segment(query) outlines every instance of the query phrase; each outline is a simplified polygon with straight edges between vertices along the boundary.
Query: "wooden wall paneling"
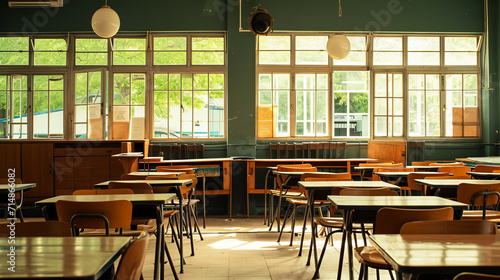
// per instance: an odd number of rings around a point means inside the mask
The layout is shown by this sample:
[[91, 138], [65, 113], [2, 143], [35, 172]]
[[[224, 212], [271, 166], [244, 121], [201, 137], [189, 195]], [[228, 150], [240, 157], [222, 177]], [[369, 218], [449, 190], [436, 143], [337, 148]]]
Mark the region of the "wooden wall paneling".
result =
[[395, 163], [401, 163], [406, 164], [406, 141], [384, 141], [378, 140], [380, 141], [368, 141], [368, 158], [377, 159], [383, 161], [392, 161]]
[[37, 184], [36, 188], [31, 189], [25, 193], [25, 197], [30, 198], [45, 198], [54, 196], [53, 169], [54, 162], [53, 161], [53, 143], [22, 143], [22, 181], [26, 183], [33, 182]]
[[8, 173], [9, 175], [8, 168], [15, 168], [15, 173], [17, 178], [22, 178], [21, 159], [21, 144], [2, 144], [0, 147], [0, 154], [2, 158], [0, 162], [0, 173], [1, 171], [0, 178], [8, 178]]
[[62, 195], [72, 193], [73, 189], [73, 157], [54, 157], [54, 183], [55, 195]]
[[115, 157], [111, 157], [108, 159], [109, 165], [109, 179], [112, 180], [119, 180], [123, 174], [123, 167], [120, 161]]

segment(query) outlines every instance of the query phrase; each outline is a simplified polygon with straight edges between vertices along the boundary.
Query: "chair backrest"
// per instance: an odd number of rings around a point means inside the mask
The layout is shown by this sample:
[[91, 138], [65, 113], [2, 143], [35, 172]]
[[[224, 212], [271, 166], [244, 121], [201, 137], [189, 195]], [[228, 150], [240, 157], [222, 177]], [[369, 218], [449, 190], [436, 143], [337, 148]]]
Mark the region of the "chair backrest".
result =
[[474, 172], [494, 172], [496, 170], [500, 170], [500, 166], [484, 165], [476, 165], [474, 168]]
[[466, 173], [471, 171], [471, 167], [467, 166], [442, 166], [444, 167], [439, 167], [438, 172], [447, 172], [453, 174], [453, 176], [468, 176], [470, 179], [470, 177], [471, 176]]
[[[72, 236], [70, 226], [68, 223], [60, 221], [39, 221], [35, 222], [31, 222], [15, 223], [15, 233], [16, 237], [67, 237]], [[10, 228], [5, 225], [0, 225], [0, 237], [6, 237], [10, 236]]]
[[351, 180], [351, 174], [349, 173], [322, 173], [314, 172], [310, 173], [303, 173], [300, 180], [303, 181], [332, 181], [347, 180]]
[[475, 184], [467, 183], [461, 183], [457, 188], [457, 201], [468, 204], [472, 206], [479, 206], [480, 209], [484, 209], [485, 206], [495, 205], [498, 206], [500, 193], [500, 183], [492, 184], [487, 184], [473, 183]]
[[187, 174], [194, 174], [195, 172], [192, 166], [182, 165], [178, 166], [157, 166], [156, 170], [158, 171], [156, 172], [184, 172]]
[[468, 272], [464, 272], [457, 275], [452, 279], [455, 280], [496, 280], [500, 279], [500, 275], [496, 275], [484, 274]]
[[496, 223], [490, 221], [480, 220], [452, 220], [450, 221], [417, 221], [406, 223], [402, 226], [400, 233], [403, 234], [497, 234], [497, 227]]
[[[67, 223], [73, 228], [106, 229], [106, 234], [109, 235], [109, 228], [124, 228], [130, 226], [132, 219], [132, 203], [127, 200], [94, 201], [76, 201], [60, 200], [56, 202], [56, 209], [59, 220]], [[104, 221], [107, 219], [108, 224]], [[75, 235], [75, 230], [72, 234]]]
[[465, 164], [462, 162], [433, 162], [434, 163], [430, 163], [429, 166], [462, 166]]
[[398, 196], [398, 193], [395, 191], [393, 191], [386, 187], [357, 187], [353, 188], [346, 188], [340, 191], [340, 195], [362, 196]]
[[453, 215], [454, 213], [453, 208], [449, 207], [430, 209], [413, 209], [391, 208], [388, 207], [380, 209], [377, 213], [374, 226], [374, 234], [399, 234], [402, 226], [408, 222], [416, 221], [439, 220], [453, 220]]
[[403, 163], [399, 163], [385, 162], [379, 162], [377, 163], [361, 163], [360, 162], [359, 167], [402, 167], [404, 166]]
[[149, 234], [146, 232], [142, 232], [139, 238], [133, 239], [126, 249], [121, 258], [115, 274], [115, 280], [137, 280], [141, 279], [142, 271], [146, 256], [149, 238]]
[[375, 168], [374, 171], [377, 172], [414, 172], [414, 168], [410, 167], [402, 168], [399, 167], [395, 168]]
[[121, 180], [143, 180], [148, 176], [146, 175], [138, 175], [128, 174], [124, 174], [121, 176]]
[[[301, 179], [297, 177], [292, 177], [287, 181], [288, 176], [286, 175], [278, 175], [276, 181], [278, 185], [282, 188], [298, 188], [298, 184], [296, 183]], [[286, 165], [278, 165], [277, 167], [277, 171], [290, 172], [317, 172], [317, 168], [315, 167], [308, 166], [302, 167], [298, 167]], [[286, 182], [286, 185], [283, 184]]]
[[119, 189], [83, 189], [77, 190], [73, 192], [73, 195], [90, 195], [109, 194], [134, 194], [133, 190], [128, 188], [123, 188]]
[[280, 170], [280, 168], [284, 168], [288, 167], [295, 168], [312, 167], [312, 165], [308, 163], [304, 163], [306, 164], [283, 164], [277, 165], [277, 170]]
[[[412, 190], [422, 192], [423, 195], [426, 195], [426, 191], [427, 187], [422, 185], [415, 182], [415, 179], [423, 179], [427, 177], [425, 176], [429, 176], [429, 173], [423, 172], [413, 172], [408, 175], [407, 179], [408, 187]], [[449, 177], [449, 174], [445, 172], [439, 174], [433, 173], [432, 176], [437, 177]]]
[[108, 189], [120, 189], [127, 188], [132, 189], [135, 194], [144, 194], [153, 193], [153, 189], [149, 183], [145, 182], [128, 182], [114, 181], [110, 181], [108, 185]]

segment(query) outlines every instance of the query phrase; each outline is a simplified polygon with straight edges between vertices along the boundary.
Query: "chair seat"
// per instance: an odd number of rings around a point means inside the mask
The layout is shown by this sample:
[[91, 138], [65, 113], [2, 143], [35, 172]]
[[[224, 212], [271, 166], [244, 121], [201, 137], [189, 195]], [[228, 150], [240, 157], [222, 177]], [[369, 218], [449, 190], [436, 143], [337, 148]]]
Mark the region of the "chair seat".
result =
[[[306, 199], [301, 197], [302, 198], [287, 198], [286, 200], [291, 203], [299, 205], [306, 205], [308, 204]], [[326, 206], [330, 204], [328, 201], [315, 201], [314, 204], [316, 206]]]
[[354, 249], [354, 254], [356, 258], [359, 262], [369, 266], [374, 267], [380, 269], [392, 269], [392, 268], [376, 250], [374, 247], [370, 246], [361, 246], [363, 247], [358, 247]]
[[[315, 223], [324, 227], [341, 228], [343, 227], [343, 218], [341, 217], [314, 217], [314, 219]], [[354, 231], [355, 230], [361, 230], [362, 228], [361, 223], [353, 223], [352, 227]], [[372, 224], [370, 223], [368, 224], [364, 224], [364, 227], [365, 231], [373, 229], [372, 228]]]
[[[471, 219], [475, 220], [479, 220], [483, 218], [483, 211], [481, 210], [465, 210], [462, 215], [462, 219], [464, 220]], [[500, 211], [488, 210], [486, 210], [486, 215], [485, 219], [487, 220], [496, 219], [500, 219]]]
[[[293, 191], [283, 191], [282, 193], [281, 191], [281, 196], [284, 197], [304, 197], [305, 199], [305, 195], [301, 192]], [[278, 190], [271, 190], [271, 193], [276, 196], [278, 196], [280, 195], [280, 191]]]

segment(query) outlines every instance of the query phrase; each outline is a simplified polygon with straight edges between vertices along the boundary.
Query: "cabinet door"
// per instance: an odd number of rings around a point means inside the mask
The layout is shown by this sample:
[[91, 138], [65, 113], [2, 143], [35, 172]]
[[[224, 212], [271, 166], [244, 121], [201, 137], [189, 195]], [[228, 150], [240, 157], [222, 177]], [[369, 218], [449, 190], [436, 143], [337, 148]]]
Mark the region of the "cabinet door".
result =
[[26, 192], [24, 197], [41, 198], [51, 197], [54, 196], [53, 175], [53, 143], [34, 143], [32, 144], [22, 144], [22, 181], [25, 183], [37, 183], [36, 187]]
[[8, 178], [8, 169], [14, 168], [15, 173], [17, 178], [21, 178], [22, 173], [21, 170], [21, 144], [0, 144], [0, 155], [2, 155], [2, 160], [0, 160], [0, 174], [0, 178]]

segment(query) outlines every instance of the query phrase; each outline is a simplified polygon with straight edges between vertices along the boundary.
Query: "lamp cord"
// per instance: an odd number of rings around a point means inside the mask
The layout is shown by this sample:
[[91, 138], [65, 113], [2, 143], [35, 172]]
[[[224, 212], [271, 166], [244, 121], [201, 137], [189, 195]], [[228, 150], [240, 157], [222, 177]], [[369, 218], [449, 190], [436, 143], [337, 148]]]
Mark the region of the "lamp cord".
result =
[[339, 0], [338, 11], [339, 11], [338, 14], [340, 18], [342, 15], [342, 13], [341, 0]]

